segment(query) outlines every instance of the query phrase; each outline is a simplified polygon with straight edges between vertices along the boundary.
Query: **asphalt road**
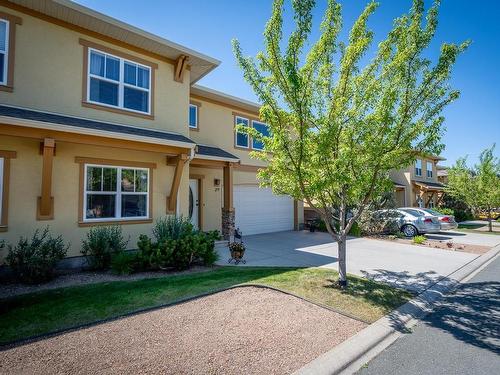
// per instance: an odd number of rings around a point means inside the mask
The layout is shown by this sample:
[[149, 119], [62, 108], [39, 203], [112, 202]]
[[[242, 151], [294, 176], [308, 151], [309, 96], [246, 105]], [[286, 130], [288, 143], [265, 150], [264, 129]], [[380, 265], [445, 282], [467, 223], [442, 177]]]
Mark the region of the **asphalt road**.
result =
[[454, 293], [446, 297], [441, 304], [408, 334], [404, 335], [378, 356], [362, 368], [357, 374], [361, 375], [376, 374], [420, 374], [482, 374], [486, 375], [500, 374], [500, 256]]

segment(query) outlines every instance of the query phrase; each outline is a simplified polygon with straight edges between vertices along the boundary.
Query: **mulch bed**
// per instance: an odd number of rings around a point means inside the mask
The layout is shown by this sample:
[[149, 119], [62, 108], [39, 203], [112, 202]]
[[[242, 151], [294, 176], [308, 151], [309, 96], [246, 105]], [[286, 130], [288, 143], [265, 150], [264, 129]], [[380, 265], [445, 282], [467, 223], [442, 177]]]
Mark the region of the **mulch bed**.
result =
[[452, 241], [443, 241], [428, 239], [422, 244], [418, 244], [414, 243], [412, 239], [398, 238], [392, 238], [386, 235], [381, 235], [375, 236], [370, 236], [371, 238], [383, 240], [400, 243], [408, 245], [423, 246], [436, 249], [454, 251], [471, 253], [480, 255], [485, 253], [491, 249], [491, 247], [478, 245], [466, 244], [457, 243]]
[[0, 352], [0, 373], [33, 374], [89, 374], [93, 373], [106, 374], [277, 374], [291, 373], [366, 327], [366, 324], [278, 291], [251, 287], [246, 287], [221, 292], [200, 299], [67, 333]]

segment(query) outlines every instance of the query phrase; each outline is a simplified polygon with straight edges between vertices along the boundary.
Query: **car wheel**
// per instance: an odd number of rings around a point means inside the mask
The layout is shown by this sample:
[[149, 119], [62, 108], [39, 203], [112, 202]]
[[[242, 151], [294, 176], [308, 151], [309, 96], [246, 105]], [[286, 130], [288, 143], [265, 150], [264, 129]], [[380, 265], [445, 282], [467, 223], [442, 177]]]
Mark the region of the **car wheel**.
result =
[[412, 225], [404, 225], [401, 229], [402, 233], [407, 237], [413, 237], [419, 234], [417, 228]]

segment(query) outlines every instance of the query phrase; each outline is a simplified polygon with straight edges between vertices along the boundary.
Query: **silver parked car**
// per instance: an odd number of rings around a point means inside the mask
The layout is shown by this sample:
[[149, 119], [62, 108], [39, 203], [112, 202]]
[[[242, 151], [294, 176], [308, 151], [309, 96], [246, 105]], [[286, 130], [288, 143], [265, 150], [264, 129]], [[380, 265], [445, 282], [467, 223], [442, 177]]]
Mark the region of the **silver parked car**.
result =
[[[433, 216], [426, 216], [422, 213], [412, 208], [404, 209], [390, 209], [377, 211], [376, 214], [377, 219], [386, 222], [390, 222], [396, 225], [403, 234], [408, 237], [413, 237], [419, 234], [430, 233], [438, 233], [441, 229], [441, 225], [437, 217]], [[386, 224], [384, 227], [388, 227]]]
[[438, 218], [441, 225], [441, 230], [449, 230], [456, 229], [458, 228], [458, 224], [455, 220], [454, 216], [450, 215], [445, 215], [438, 212], [432, 209], [426, 208], [403, 207], [402, 210], [406, 209], [410, 209], [420, 211], [426, 216], [432, 217], [433, 216]]

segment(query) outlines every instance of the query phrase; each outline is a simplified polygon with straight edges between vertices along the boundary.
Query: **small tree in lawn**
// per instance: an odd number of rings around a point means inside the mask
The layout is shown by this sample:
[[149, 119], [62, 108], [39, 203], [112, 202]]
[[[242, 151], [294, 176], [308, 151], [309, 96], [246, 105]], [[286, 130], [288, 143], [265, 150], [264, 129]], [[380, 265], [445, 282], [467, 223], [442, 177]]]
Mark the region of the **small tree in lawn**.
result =
[[473, 167], [468, 167], [466, 157], [458, 159], [456, 163], [448, 172], [448, 182], [446, 192], [452, 196], [463, 201], [474, 213], [480, 210], [486, 211], [489, 223], [489, 231], [492, 232], [492, 217], [491, 212], [493, 208], [500, 207], [500, 160], [494, 156], [495, 144], [490, 149], [486, 149], [480, 154], [479, 163]]
[[298, 200], [305, 200], [324, 219], [328, 231], [338, 243], [339, 283], [343, 288], [346, 284], [346, 244], [347, 234], [366, 206], [383, 192], [394, 188], [387, 174], [392, 169], [410, 165], [418, 154], [427, 153], [439, 154], [443, 147], [440, 141], [443, 119], [441, 113], [444, 107], [460, 95], [448, 86], [452, 67], [457, 57], [468, 45], [443, 44], [436, 65], [421, 55], [429, 45], [436, 29], [439, 2], [435, 2], [426, 15], [423, 0], [415, 0], [409, 14], [398, 17], [386, 39], [380, 43], [374, 57], [361, 68], [362, 59], [372, 43], [373, 34], [367, 27], [368, 17], [377, 9], [377, 3], [370, 2], [351, 28], [347, 44], [337, 40], [341, 27], [341, 7], [335, 0], [329, 0], [320, 29], [320, 38], [305, 52], [312, 26], [312, 11], [316, 3], [312, 0], [292, 1], [295, 29], [287, 39], [283, 40], [283, 0], [274, 0], [272, 13], [264, 32], [265, 51], [258, 53], [255, 58], [244, 56], [237, 40], [233, 41], [234, 53], [246, 79], [262, 103], [260, 116], [269, 126], [270, 136], [263, 136], [255, 130], [238, 126], [238, 131], [245, 131], [264, 143], [265, 152], [254, 152], [253, 156], [268, 161], [268, 168], [258, 173], [262, 185], [271, 187], [275, 193], [287, 194]]

